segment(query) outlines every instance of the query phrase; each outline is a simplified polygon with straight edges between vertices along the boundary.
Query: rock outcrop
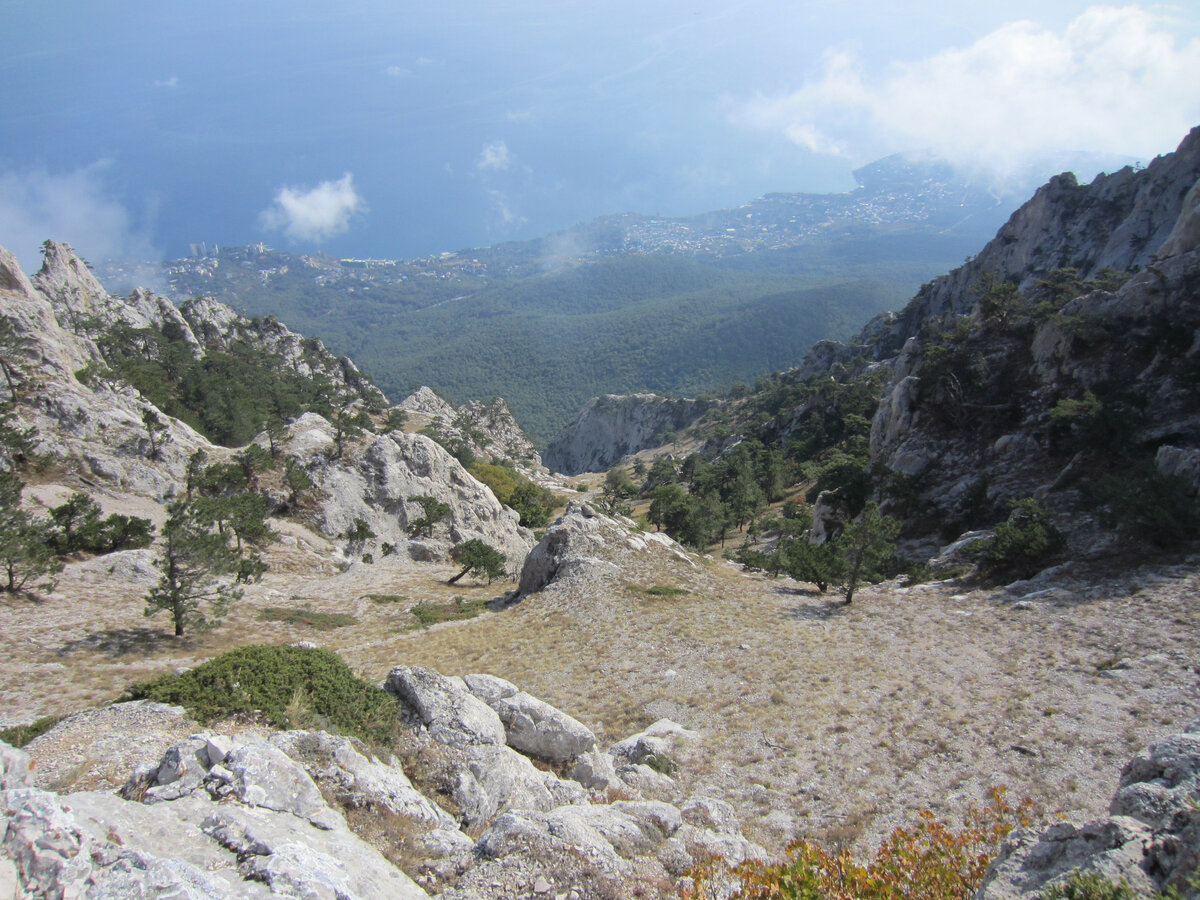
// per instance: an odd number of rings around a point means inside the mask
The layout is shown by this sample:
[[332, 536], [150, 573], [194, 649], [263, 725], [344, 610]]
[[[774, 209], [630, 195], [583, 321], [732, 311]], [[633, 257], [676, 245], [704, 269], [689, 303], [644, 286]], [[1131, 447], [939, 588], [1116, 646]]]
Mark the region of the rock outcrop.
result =
[[560, 431], [543, 454], [543, 463], [552, 470], [568, 475], [605, 471], [628, 455], [663, 444], [670, 433], [679, 431], [694, 422], [709, 409], [709, 404], [703, 401], [665, 398], [654, 394], [643, 393], [628, 395], [607, 395], [594, 398], [588, 402], [575, 420]]
[[1081, 186], [1070, 172], [1054, 177], [1021, 206], [978, 255], [948, 274], [931, 281], [899, 316], [881, 318], [863, 330], [868, 342], [877, 344], [884, 356], [894, 355], [907, 339], [916, 335], [924, 323], [947, 314], [969, 314], [978, 299], [979, 287], [988, 277], [1000, 281], [1015, 279], [1027, 290], [1040, 275], [1063, 267], [1075, 268], [1082, 279], [1092, 278], [1104, 270], [1141, 271], [1159, 255], [1173, 255], [1184, 252], [1181, 247], [1167, 244], [1188, 204], [1196, 204], [1188, 195], [1200, 177], [1200, 128], [1194, 129], [1173, 153], [1157, 158], [1142, 171], [1127, 167]]
[[545, 473], [540, 456], [521, 428], [504, 400], [496, 396], [488, 401], [471, 401], [456, 409], [427, 386], [422, 386], [398, 405], [417, 427], [431, 427], [447, 440], [461, 443], [479, 459], [510, 464], [530, 477], [541, 480]]
[[542, 538], [526, 558], [519, 581], [519, 591], [522, 595], [536, 592], [559, 580], [615, 577], [620, 570], [614, 561], [631, 552], [636, 553], [652, 550], [668, 553], [689, 565], [693, 565], [685, 551], [664, 533], [652, 532], [635, 534], [633, 521], [601, 515], [589, 504], [579, 501], [570, 501], [563, 515], [547, 528]]
[[[334, 357], [317, 340], [301, 337], [270, 317], [251, 321], [212, 299], [196, 298], [177, 308], [166, 299], [139, 289], [126, 298], [108, 296], [82, 260], [65, 244], [47, 240], [43, 266], [31, 280], [24, 275], [13, 256], [0, 248], [0, 300], [22, 343], [20, 421], [36, 429], [39, 453], [51, 456], [76, 477], [108, 483], [114, 491], [137, 493], [163, 503], [178, 494], [184, 481], [188, 458], [199, 449], [216, 461], [229, 454], [183, 423], [166, 415], [122, 383], [102, 376], [81, 384], [76, 373], [103, 360], [94, 338], [116, 327], [164, 330], [190, 344], [196, 357], [245, 345], [269, 356], [302, 377], [324, 381], [377, 409], [387, 408], [387, 400], [347, 359]], [[518, 517], [437, 444], [424, 437], [397, 431], [348, 445], [340, 456], [334, 451], [335, 428], [317, 414], [306, 414], [290, 425], [284, 449], [314, 479], [319, 499], [314, 524], [331, 537], [340, 538], [361, 519], [375, 532], [372, 545], [353, 548], [381, 555], [382, 543], [409, 550], [409, 557], [420, 560], [447, 560], [452, 545], [476, 537], [501, 550], [516, 573], [533, 542], [532, 534], [518, 525]], [[479, 406], [478, 413], [494, 426], [496, 445], [536, 463], [535, 455], [501, 400]], [[415, 496], [433, 496], [451, 510], [429, 538], [412, 539], [408, 526], [423, 514]], [[152, 454], [143, 414], [156, 415], [167, 431]]]
[[[321, 493], [319, 526], [325, 534], [340, 538], [360, 520], [369, 526], [374, 536], [357, 548], [359, 553], [369, 549], [378, 557], [383, 542], [406, 550], [416, 560], [448, 560], [452, 545], [478, 538], [501, 552], [508, 561], [509, 572], [517, 572], [534, 541], [532, 532], [520, 526], [518, 513], [503, 505], [438, 443], [422, 435], [393, 431], [375, 437], [336, 460], [330, 459], [334, 443], [334, 428], [323, 418], [310, 412], [291, 425], [287, 451], [303, 463]], [[415, 497], [432, 496], [450, 509], [444, 521], [437, 523], [431, 536], [412, 537], [409, 527], [425, 513]]]
[[[62, 795], [33, 786], [39, 750], [32, 744], [29, 753], [0, 744], [0, 874], [20, 896], [240, 898], [244, 897], [417, 898], [429, 891], [461, 900], [559, 893], [583, 899], [622, 895], [673, 896], [683, 873], [715, 853], [734, 863], [764, 851], [746, 840], [729, 805], [708, 796], [648, 799], [639, 793], [635, 759], [676, 753], [690, 732], [665, 721], [605, 751], [597, 750], [590, 730], [560, 711], [494, 675], [447, 677], [428, 669], [398, 667], [387, 677], [402, 719], [408, 722], [405, 757], [425, 779], [415, 784], [395, 758], [379, 759], [357, 740], [316, 731], [226, 735], [201, 731], [168, 744], [158, 756], [137, 766], [119, 791], [86, 790]], [[613, 773], [604, 783], [582, 784], [537, 767], [517, 746], [535, 746], [532, 755], [567, 768], [573, 759]], [[135, 724], [144, 718], [145, 704], [118, 704], [112, 713], [127, 723], [126, 740], [142, 744]], [[53, 729], [41, 738], [43, 748], [60, 746]]]
[[1200, 868], [1200, 819], [1195, 811], [1200, 800], [1200, 721], [1196, 721], [1186, 732], [1168, 737], [1143, 750], [1124, 767], [1118, 789], [1110, 805], [1110, 818], [1083, 824], [1061, 822], [1039, 833], [1029, 829], [1014, 831], [991, 866], [976, 900], [1036, 900], [1048, 886], [1064, 884], [1073, 873], [1095, 874], [1115, 884], [1123, 882], [1141, 897], [1173, 889], [1189, 900], [1200, 893], [1190, 882]]

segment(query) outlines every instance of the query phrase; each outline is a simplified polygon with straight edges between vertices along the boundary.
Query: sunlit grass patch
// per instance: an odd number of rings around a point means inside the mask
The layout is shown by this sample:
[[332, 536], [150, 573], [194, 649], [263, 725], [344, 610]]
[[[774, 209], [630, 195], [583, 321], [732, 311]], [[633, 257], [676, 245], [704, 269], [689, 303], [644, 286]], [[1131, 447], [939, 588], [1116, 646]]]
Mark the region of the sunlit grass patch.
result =
[[314, 610], [307, 605], [302, 607], [266, 607], [259, 612], [259, 619], [266, 621], [276, 621], [291, 625], [299, 625], [323, 631], [357, 624], [358, 620], [352, 615], [341, 613], [327, 613]]
[[426, 600], [418, 602], [411, 610], [419, 626], [426, 627], [443, 622], [474, 618], [486, 610], [487, 599], [482, 597], [468, 600], [462, 596], [457, 596], [447, 603], [437, 603]]

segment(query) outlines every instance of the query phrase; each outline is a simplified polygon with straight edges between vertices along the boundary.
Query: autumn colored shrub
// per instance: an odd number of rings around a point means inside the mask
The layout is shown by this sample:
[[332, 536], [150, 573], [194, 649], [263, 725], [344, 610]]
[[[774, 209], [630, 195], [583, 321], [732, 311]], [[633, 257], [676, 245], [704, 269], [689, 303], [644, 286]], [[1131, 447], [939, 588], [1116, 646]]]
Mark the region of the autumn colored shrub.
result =
[[846, 849], [833, 853], [806, 839], [788, 846], [786, 862], [773, 864], [750, 860], [725, 872], [716, 862], [703, 865], [692, 873], [694, 887], [683, 895], [690, 900], [713, 900], [717, 895], [713, 887], [728, 876], [741, 883], [731, 897], [740, 900], [942, 900], [968, 900], [974, 895], [1002, 841], [1015, 826], [1029, 824], [1032, 805], [1028, 799], [1014, 806], [1006, 801], [1004, 788], [992, 788], [988, 803], [968, 813], [958, 828], [923, 812], [914, 828], [894, 830], [870, 861], [860, 862]]

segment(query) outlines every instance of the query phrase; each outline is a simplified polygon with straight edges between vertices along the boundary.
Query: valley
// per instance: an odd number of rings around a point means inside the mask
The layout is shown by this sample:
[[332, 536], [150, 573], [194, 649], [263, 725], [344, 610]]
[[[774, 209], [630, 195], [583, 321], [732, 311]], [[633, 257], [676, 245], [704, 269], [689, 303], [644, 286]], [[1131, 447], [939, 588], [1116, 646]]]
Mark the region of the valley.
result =
[[[794, 839], [869, 859], [893, 829], [939, 818], [958, 828], [997, 786], [1032, 802], [1031, 830], [991, 835], [995, 867], [968, 880], [981, 899], [1034, 898], [1085, 871], [1194, 896], [1200, 632], [1196, 334], [1200, 334], [1200, 129], [1172, 155], [1083, 184], [1061, 175], [1039, 190], [970, 261], [925, 285], [899, 313], [880, 313], [844, 343], [817, 342], [799, 365], [690, 403], [645, 394], [594, 399], [542, 459], [503, 401], [452, 404], [425, 386], [395, 403], [352, 363], [273, 318], [249, 319], [211, 298], [177, 305], [148, 291], [111, 296], [68, 245], [47, 240], [42, 270], [29, 277], [0, 250], [4, 552], [9, 569], [0, 710], [15, 747], [0, 747], [6, 854], [0, 877], [36, 893], [188, 889], [196, 896], [292, 896], [320, 883], [335, 897], [684, 897], [711, 884], [700, 865], [714, 855], [776, 871]], [[156, 531], [117, 547], [77, 541], [65, 506], [77, 492]], [[651, 260], [639, 273], [712, 290], [690, 262]], [[205, 549], [196, 574], [169, 568], [178, 541]], [[235, 648], [257, 662], [203, 685]], [[449, 285], [436, 312], [462, 316], [462, 287]], [[582, 266], [566, 276], [601, 308], [607, 291], [584, 285]], [[339, 714], [356, 710], [351, 734], [335, 734]], [[882, 551], [855, 550], [865, 533]]]

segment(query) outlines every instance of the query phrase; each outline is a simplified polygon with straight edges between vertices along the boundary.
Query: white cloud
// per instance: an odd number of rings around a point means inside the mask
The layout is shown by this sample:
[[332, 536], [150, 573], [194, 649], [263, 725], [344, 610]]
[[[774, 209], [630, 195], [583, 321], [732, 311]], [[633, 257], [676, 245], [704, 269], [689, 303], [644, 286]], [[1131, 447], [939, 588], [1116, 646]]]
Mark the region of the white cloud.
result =
[[177, 76], [172, 75], [168, 78], [163, 80], [157, 80], [153, 82], [154, 87], [172, 89], [178, 87], [179, 80]]
[[744, 125], [783, 132], [792, 142], [812, 152], [863, 161], [896, 150], [926, 148], [955, 161], [1007, 173], [1036, 156], [1056, 151], [1083, 150], [1147, 158], [1173, 148], [1200, 118], [1200, 38], [1178, 43], [1165, 20], [1138, 6], [1089, 8], [1059, 34], [1029, 20], [1006, 24], [965, 48], [949, 48], [921, 61], [894, 64], [881, 76], [872, 77], [853, 53], [827, 52], [821, 77], [784, 96], [761, 96], [732, 104], [730, 117]]
[[476, 169], [480, 171], [506, 171], [512, 168], [515, 159], [502, 139], [486, 144], [481, 151], [475, 163]]
[[410, 70], [404, 67], [397, 65], [390, 65], [385, 70], [385, 74], [389, 77], [399, 79], [406, 77], [410, 74]]
[[25, 271], [34, 272], [40, 265], [40, 245], [47, 238], [68, 242], [85, 259], [98, 261], [108, 259], [128, 261], [158, 258], [147, 235], [138, 228], [128, 210], [106, 190], [102, 177], [108, 163], [100, 162], [65, 174], [52, 174], [44, 169], [0, 172], [0, 244], [15, 253]]
[[341, 179], [323, 182], [310, 189], [285, 186], [279, 190], [270, 206], [260, 214], [260, 222], [263, 227], [273, 230], [281, 230], [291, 241], [318, 242], [347, 231], [353, 216], [366, 211], [365, 203], [355, 190], [350, 173], [345, 173]]

